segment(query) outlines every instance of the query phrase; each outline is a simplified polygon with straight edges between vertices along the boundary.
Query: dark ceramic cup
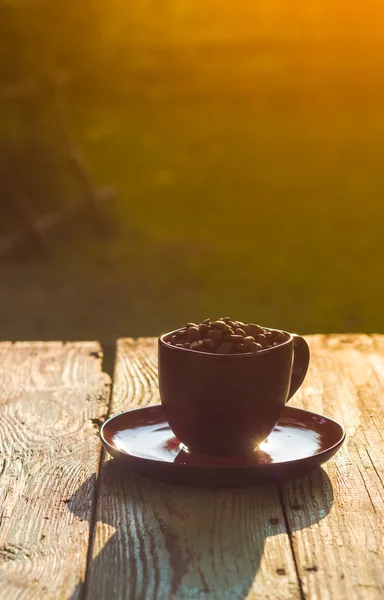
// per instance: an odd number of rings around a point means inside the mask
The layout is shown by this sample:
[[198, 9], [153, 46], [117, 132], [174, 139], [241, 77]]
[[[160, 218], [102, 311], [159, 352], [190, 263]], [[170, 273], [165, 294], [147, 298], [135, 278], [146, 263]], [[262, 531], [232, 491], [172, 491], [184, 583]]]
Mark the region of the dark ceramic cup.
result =
[[226, 355], [200, 352], [173, 346], [166, 341], [176, 332], [171, 332], [160, 337], [158, 342], [159, 378], [160, 397], [165, 415], [174, 434], [191, 452], [229, 456], [254, 452], [273, 430], [286, 403], [300, 387], [306, 374], [310, 357], [308, 345], [302, 337], [284, 332], [287, 339], [280, 345], [261, 351], [257, 354], [244, 354]]

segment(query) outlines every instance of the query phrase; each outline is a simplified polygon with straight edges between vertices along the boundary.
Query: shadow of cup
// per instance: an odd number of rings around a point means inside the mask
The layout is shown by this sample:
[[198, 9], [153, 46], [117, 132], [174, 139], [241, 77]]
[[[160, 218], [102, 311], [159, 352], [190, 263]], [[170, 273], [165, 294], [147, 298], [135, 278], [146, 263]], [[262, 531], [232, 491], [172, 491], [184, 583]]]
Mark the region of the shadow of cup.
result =
[[[287, 529], [280, 503], [285, 503], [285, 513], [290, 515], [289, 532], [315, 525], [328, 514], [333, 504], [332, 485], [326, 472], [320, 467], [310, 475], [278, 487], [272, 485], [254, 488], [226, 489], [190, 488], [153, 482], [127, 472], [126, 466], [116, 459], [107, 461], [102, 467], [99, 503], [96, 510], [96, 520], [113, 528], [114, 533], [91, 561], [87, 570], [87, 588], [93, 599], [147, 598], [151, 597], [172, 598], [198, 597], [204, 600], [245, 598], [252, 587], [261, 562], [266, 539], [286, 533]], [[94, 475], [82, 485], [69, 500], [68, 508], [80, 518], [84, 518], [84, 501], [95, 484]], [[70, 600], [80, 598], [83, 583], [78, 585]], [[285, 573], [285, 564], [276, 570], [276, 578]], [[292, 506], [286, 506], [287, 497], [295, 499]], [[100, 541], [96, 535], [95, 539], [96, 549]], [[300, 503], [300, 498], [306, 498], [307, 502]]]

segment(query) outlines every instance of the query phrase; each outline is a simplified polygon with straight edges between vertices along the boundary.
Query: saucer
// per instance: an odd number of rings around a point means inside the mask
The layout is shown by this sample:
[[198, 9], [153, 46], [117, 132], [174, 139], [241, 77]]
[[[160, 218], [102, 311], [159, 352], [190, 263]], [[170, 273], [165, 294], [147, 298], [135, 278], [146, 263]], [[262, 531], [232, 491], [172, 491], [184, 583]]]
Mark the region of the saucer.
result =
[[196, 486], [223, 487], [254, 485], [278, 482], [302, 476], [306, 474], [331, 458], [341, 446], [345, 438], [344, 428], [335, 421], [312, 412], [287, 406], [283, 410], [279, 422], [267, 439], [260, 445], [259, 450], [251, 455], [227, 457], [196, 454], [188, 452], [174, 435], [165, 418], [161, 404], [149, 407], [128, 411], [112, 417], [104, 423], [100, 432], [102, 443], [109, 454], [124, 461], [129, 469], [143, 476], [163, 482]]

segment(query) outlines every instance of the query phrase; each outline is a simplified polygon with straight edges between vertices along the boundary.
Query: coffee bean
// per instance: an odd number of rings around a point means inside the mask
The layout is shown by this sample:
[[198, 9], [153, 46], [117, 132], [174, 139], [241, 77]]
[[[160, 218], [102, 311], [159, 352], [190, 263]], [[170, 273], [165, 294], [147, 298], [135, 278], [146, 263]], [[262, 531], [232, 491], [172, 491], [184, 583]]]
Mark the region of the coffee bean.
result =
[[230, 341], [236, 344], [242, 343], [243, 341], [243, 336], [241, 335], [237, 335], [233, 334], [228, 336], [229, 337], [228, 341]]
[[234, 321], [230, 320], [230, 322], [229, 320], [227, 324], [234, 330], [235, 328], [236, 330], [236, 323]]
[[210, 330], [209, 326], [203, 324], [198, 327], [201, 335], [201, 337], [205, 337]]
[[250, 351], [245, 345], [241, 343], [242, 344], [237, 344], [235, 348], [235, 352], [238, 353], [246, 353]]
[[249, 324], [251, 325], [248, 325], [244, 328], [247, 334], [247, 335], [251, 335], [254, 337], [259, 334], [263, 334], [264, 332], [263, 328], [260, 326], [253, 324]]
[[172, 345], [173, 343], [174, 345], [179, 343], [179, 338], [175, 335], [174, 334], [171, 338]]
[[279, 343], [284, 343], [286, 341], [286, 337], [284, 333], [280, 332], [277, 332], [276, 337], [275, 335], [274, 341], [278, 342]]
[[254, 342], [255, 342], [255, 338], [251, 336], [247, 336], [243, 338], [243, 344], [247, 347], [251, 347]]
[[265, 335], [263, 334], [259, 334], [255, 336], [255, 341], [260, 344], [264, 347], [267, 345], [267, 340]]
[[225, 330], [227, 327], [226, 323], [222, 321], [218, 320], [212, 323], [212, 327], [217, 328], [215, 329]]
[[215, 335], [218, 330], [212, 330], [212, 329], [208, 331], [206, 335], [206, 338], [214, 339], [215, 337]]
[[201, 337], [201, 335], [198, 327], [196, 326], [188, 328], [188, 329], [186, 333], [187, 337], [192, 341], [196, 341], [200, 339]]
[[238, 329], [239, 328], [243, 328], [245, 327], [245, 323], [244, 323], [240, 321], [235, 321], [235, 323]]
[[218, 349], [217, 352], [219, 354], [230, 354], [233, 348], [233, 344], [228, 342], [224, 342], [226, 343], [221, 344]]
[[203, 342], [202, 340], [198, 340], [191, 343], [190, 348], [192, 350], [202, 350], [203, 346]]
[[230, 317], [226, 317], [218, 319], [221, 321], [224, 321], [225, 323], [229, 323], [227, 322], [231, 321]]
[[223, 341], [224, 335], [224, 331], [217, 329], [216, 329], [214, 333], [214, 337], [213, 339], [219, 343], [220, 343]]
[[236, 328], [234, 332], [237, 335], [241, 335], [242, 337], [246, 337], [246, 334], [244, 330], [240, 328]]
[[209, 327], [210, 323], [210, 319], [208, 319], [210, 318], [206, 319], [201, 323], [204, 325], [208, 325]]
[[228, 335], [233, 335], [235, 333], [233, 328], [231, 328], [228, 324], [226, 327], [225, 334]]
[[187, 323], [186, 326], [188, 328], [193, 327], [197, 328], [195, 327], [199, 327], [194, 323]]
[[215, 350], [217, 346], [217, 345], [213, 339], [207, 337], [207, 338], [204, 339], [203, 342], [204, 347], [210, 350]]
[[185, 347], [183, 343], [179, 343], [175, 344], [176, 347], [180, 347], [184, 348]]
[[260, 343], [254, 342], [251, 347], [252, 353], [256, 353], [262, 350], [263, 350], [263, 348]]
[[188, 342], [185, 342], [183, 345], [185, 346], [183, 347], [189, 349], [190, 347], [190, 343]]

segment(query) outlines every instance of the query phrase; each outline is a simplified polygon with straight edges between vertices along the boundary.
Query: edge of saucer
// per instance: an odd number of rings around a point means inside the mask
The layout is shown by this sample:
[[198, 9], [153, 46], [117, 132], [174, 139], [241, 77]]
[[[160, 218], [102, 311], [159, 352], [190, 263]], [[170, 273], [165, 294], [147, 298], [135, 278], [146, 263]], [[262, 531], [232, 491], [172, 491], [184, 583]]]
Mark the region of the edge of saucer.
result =
[[[126, 460], [141, 461], [154, 465], [167, 465], [171, 468], [184, 469], [197, 469], [206, 470], [215, 469], [254, 470], [258, 469], [267, 470], [277, 466], [278, 465], [301, 464], [314, 459], [314, 457], [320, 457], [331, 452], [338, 449], [344, 442], [346, 438], [346, 432], [344, 426], [334, 419], [330, 417], [308, 410], [286, 405], [286, 408], [305, 413], [309, 413], [317, 417], [326, 419], [337, 425], [341, 430], [342, 435], [338, 441], [328, 448], [314, 455], [293, 459], [278, 463], [256, 465], [203, 465], [199, 466], [193, 465], [177, 464], [149, 458], [136, 456], [120, 450], [118, 450]], [[108, 443], [104, 436], [104, 430], [111, 421], [125, 414], [133, 412], [142, 411], [155, 408], [163, 408], [160, 403], [155, 405], [132, 409], [117, 414], [112, 416], [103, 423], [99, 433], [103, 446], [112, 457], [113, 455], [109, 450], [110, 448], [115, 453], [116, 449]]]

